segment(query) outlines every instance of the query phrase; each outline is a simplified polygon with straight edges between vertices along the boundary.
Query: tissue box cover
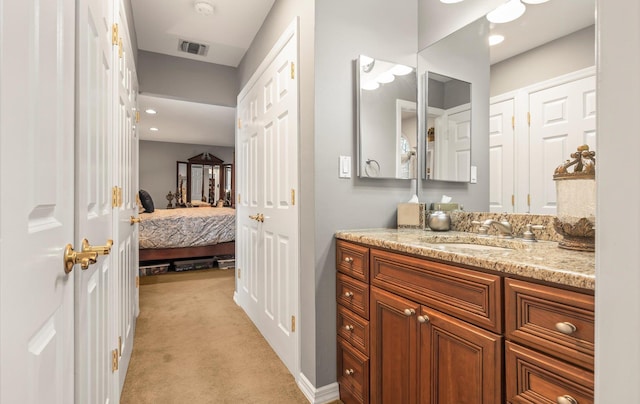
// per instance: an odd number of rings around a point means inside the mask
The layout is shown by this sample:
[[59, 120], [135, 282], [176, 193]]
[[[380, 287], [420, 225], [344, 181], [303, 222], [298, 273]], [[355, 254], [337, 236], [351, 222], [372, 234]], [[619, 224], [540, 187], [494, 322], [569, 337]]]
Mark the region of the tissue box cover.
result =
[[397, 227], [400, 228], [425, 229], [425, 215], [426, 207], [424, 203], [400, 203], [397, 207]]

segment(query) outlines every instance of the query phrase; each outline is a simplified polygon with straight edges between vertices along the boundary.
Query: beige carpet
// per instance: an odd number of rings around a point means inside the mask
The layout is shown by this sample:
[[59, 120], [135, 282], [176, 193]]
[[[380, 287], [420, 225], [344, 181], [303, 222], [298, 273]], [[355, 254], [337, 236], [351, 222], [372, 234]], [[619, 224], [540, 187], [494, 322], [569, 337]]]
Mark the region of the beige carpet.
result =
[[292, 376], [242, 310], [233, 302], [234, 270], [206, 270], [141, 277], [140, 294], [140, 308], [132, 356], [121, 398], [123, 404], [165, 403], [308, 403]]

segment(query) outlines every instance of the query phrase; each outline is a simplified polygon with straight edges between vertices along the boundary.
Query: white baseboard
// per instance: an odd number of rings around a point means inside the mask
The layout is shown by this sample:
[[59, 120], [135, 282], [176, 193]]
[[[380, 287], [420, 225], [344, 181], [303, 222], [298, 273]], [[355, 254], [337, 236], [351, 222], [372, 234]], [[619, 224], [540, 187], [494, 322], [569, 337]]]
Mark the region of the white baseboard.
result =
[[239, 307], [240, 305], [238, 299], [238, 294], [235, 290], [233, 296], [233, 300]]
[[304, 374], [300, 373], [298, 381], [298, 385], [300, 389], [307, 398], [311, 404], [321, 404], [339, 400], [339, 386], [337, 382], [324, 386], [318, 389], [308, 380]]

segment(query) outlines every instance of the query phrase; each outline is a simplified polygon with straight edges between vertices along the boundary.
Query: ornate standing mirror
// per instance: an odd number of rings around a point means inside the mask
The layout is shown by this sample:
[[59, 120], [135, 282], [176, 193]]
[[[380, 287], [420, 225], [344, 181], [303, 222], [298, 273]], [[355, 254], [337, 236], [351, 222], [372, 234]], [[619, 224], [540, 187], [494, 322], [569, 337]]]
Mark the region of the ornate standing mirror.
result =
[[[188, 203], [193, 203], [197, 201], [205, 202], [215, 206], [220, 199], [224, 199], [226, 191], [222, 160], [208, 153], [203, 153], [196, 156], [189, 158], [187, 162], [177, 162], [177, 178], [178, 206], [183, 206]], [[229, 194], [233, 194], [232, 185], [228, 189]]]

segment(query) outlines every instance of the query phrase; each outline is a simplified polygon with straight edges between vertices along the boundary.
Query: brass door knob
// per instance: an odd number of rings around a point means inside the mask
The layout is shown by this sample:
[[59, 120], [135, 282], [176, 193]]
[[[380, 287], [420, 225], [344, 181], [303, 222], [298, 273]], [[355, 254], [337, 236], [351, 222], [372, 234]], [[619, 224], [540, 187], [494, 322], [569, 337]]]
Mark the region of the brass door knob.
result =
[[139, 217], [137, 218], [133, 216], [131, 216], [130, 219], [130, 224], [133, 225], [136, 223], [140, 223], [141, 219]]
[[80, 264], [82, 269], [84, 270], [88, 269], [89, 265], [96, 263], [98, 255], [98, 253], [94, 251], [82, 252], [75, 252], [71, 244], [67, 244], [64, 251], [64, 255], [63, 260], [65, 273], [67, 274], [71, 272], [75, 264]]
[[99, 255], [109, 255], [110, 252], [113, 244], [113, 240], [109, 239], [104, 246], [91, 246], [88, 241], [87, 239], [83, 239], [82, 244], [82, 251], [83, 253], [88, 252], [95, 252]]
[[264, 222], [264, 215], [261, 213], [259, 213], [255, 215], [249, 215], [249, 218], [253, 220], [255, 220], [259, 222]]

